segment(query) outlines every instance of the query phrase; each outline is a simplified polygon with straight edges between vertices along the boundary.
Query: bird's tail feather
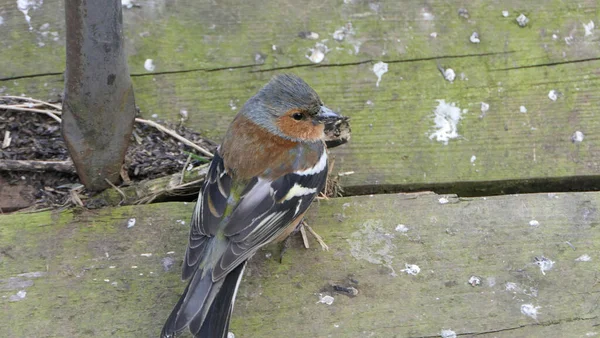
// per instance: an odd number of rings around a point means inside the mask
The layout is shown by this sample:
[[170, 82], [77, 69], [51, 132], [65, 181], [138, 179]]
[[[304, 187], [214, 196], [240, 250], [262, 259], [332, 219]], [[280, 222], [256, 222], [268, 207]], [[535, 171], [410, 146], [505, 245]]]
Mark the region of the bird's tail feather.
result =
[[241, 281], [246, 264], [246, 260], [234, 269], [226, 276], [223, 284], [211, 305], [203, 322], [199, 323], [192, 322], [190, 325], [190, 331], [197, 337], [207, 337], [226, 338], [228, 334], [230, 320], [234, 305], [235, 299], [239, 285]]
[[170, 338], [181, 332], [187, 327], [195, 337], [207, 338], [220, 337], [227, 337], [230, 317], [235, 297], [246, 263], [245, 261], [229, 273], [220, 281], [212, 282], [212, 271], [197, 270], [178, 302], [173, 309], [164, 326], [161, 334], [161, 338]]
[[203, 315], [211, 303], [206, 301], [214, 298], [213, 292], [218, 291], [219, 287], [222, 282], [213, 283], [211, 270], [204, 271], [199, 268], [194, 274], [176, 305], [173, 309], [164, 326], [161, 335], [162, 338], [170, 338], [181, 332], [189, 325], [191, 321], [200, 317], [199, 320], [203, 320]]

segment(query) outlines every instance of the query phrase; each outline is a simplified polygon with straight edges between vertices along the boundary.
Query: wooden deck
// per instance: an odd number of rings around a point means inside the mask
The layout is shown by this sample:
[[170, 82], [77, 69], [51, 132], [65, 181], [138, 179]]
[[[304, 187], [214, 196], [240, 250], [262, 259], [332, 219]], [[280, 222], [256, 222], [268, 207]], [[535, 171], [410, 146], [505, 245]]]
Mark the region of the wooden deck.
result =
[[[451, 330], [462, 336], [505, 337], [591, 337], [600, 333], [600, 293], [599, 272], [600, 232], [599, 193], [561, 193], [464, 199], [451, 195], [426, 194], [357, 196], [319, 201], [313, 208], [308, 221], [326, 240], [331, 250], [324, 253], [317, 245], [305, 251], [298, 236], [279, 264], [277, 246], [262, 251], [252, 260], [238, 296], [231, 330], [239, 337], [437, 337], [444, 330]], [[192, 203], [164, 203], [145, 206], [125, 207], [89, 212], [70, 211], [0, 216], [1, 279], [0, 284], [0, 332], [11, 337], [156, 337], [184, 285], [180, 280], [180, 267]], [[334, 287], [356, 289], [359, 293], [351, 297], [347, 291], [334, 291]], [[334, 297], [331, 305], [318, 302], [326, 296]], [[135, 226], [126, 228], [130, 219], [135, 219]]]
[[[336, 173], [354, 172], [339, 179], [348, 197], [320, 202], [309, 219], [332, 247], [330, 252], [292, 248], [281, 265], [265, 251], [256, 258], [239, 294], [232, 326], [237, 337], [380, 337], [435, 337], [450, 329], [464, 337], [600, 337], [599, 193], [574, 191], [600, 190], [600, 5], [596, 0], [566, 1], [358, 1], [176, 1], [139, 1], [139, 6], [124, 10], [125, 33], [137, 104], [145, 118], [177, 121], [181, 110], [189, 111], [187, 125], [218, 141], [234, 114], [273, 74], [288, 72], [300, 75], [317, 90], [326, 104], [352, 118], [352, 142], [334, 149]], [[178, 278], [186, 231], [192, 204], [170, 203], [86, 212], [72, 211], [0, 216], [0, 331], [11, 337], [95, 336], [154, 337], [183, 287]], [[41, 99], [54, 99], [62, 92], [64, 63], [64, 3], [58, 0], [35, 1], [25, 16], [14, 0], [0, 0], [0, 95], [25, 95]], [[394, 193], [422, 190], [465, 196], [503, 196], [467, 199], [443, 195], [399, 195]], [[354, 298], [332, 291], [331, 283], [360, 291]], [[310, 62], [311, 48], [325, 52], [321, 63]], [[415, 276], [407, 274], [405, 264], [415, 264], [422, 270]], [[320, 294], [335, 297], [332, 305], [318, 303]], [[523, 28], [515, 20], [522, 13], [530, 20]], [[456, 76], [451, 83], [442, 76], [450, 67]], [[467, 284], [472, 275], [481, 278], [478, 287]], [[126, 221], [136, 217], [136, 226], [127, 230]], [[317, 39], [307, 38], [307, 31], [319, 34]], [[541, 191], [545, 193], [526, 195], [506, 195]], [[578, 130], [584, 140], [572, 140]], [[165, 263], [174, 263], [168, 271], [162, 270]], [[395, 230], [402, 223], [408, 231]], [[558, 190], [572, 193], [546, 194]]]

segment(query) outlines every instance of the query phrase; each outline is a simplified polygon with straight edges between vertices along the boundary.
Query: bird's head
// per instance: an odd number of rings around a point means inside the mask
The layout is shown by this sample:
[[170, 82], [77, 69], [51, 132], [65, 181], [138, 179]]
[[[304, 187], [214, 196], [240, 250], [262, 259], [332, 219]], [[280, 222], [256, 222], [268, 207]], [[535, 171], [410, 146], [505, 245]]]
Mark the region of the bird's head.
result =
[[262, 127], [274, 134], [295, 141], [315, 141], [323, 138], [324, 123], [341, 117], [325, 106], [315, 91], [305, 82], [295, 75], [285, 74], [276, 76], [253, 97], [246, 102], [240, 113], [244, 115]]

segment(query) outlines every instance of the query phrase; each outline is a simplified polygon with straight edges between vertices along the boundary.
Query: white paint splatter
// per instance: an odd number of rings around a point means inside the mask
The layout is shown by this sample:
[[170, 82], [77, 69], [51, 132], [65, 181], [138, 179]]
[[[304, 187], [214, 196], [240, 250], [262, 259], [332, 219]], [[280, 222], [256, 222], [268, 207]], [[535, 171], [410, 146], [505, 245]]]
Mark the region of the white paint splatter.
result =
[[1, 15], [0, 17], [0, 24], [1, 26], [4, 22], [4, 19]]
[[438, 202], [443, 205], [444, 204], [450, 203], [449, 202], [449, 201], [446, 197], [442, 197], [438, 199]]
[[121, 2], [122, 6], [128, 8], [126, 9], [131, 9], [134, 5], [131, 0], [121, 0]]
[[404, 233], [408, 232], [409, 228], [406, 225], [402, 224], [398, 224], [395, 229], [395, 231], [399, 232]]
[[405, 272], [410, 275], [417, 275], [421, 270], [419, 266], [415, 264], [411, 264], [405, 263], [405, 269], [400, 270], [401, 272]]
[[589, 255], [585, 254], [584, 254], [574, 260], [576, 261], [583, 262], [587, 262], [591, 261], [591, 257]]
[[533, 304], [522, 304], [521, 307], [521, 313], [534, 319], [537, 320], [538, 310], [542, 307], [531, 305]]
[[333, 39], [340, 42], [344, 40], [347, 36], [356, 34], [351, 23], [347, 23], [346, 25], [336, 30], [332, 35]]
[[552, 38], [553, 40], [557, 40], [558, 39], [558, 35], [556, 34], [552, 34]]
[[332, 305], [334, 301], [334, 297], [333, 297], [329, 295], [325, 295], [319, 294], [319, 301], [316, 303], [318, 304], [320, 303], [328, 305]]
[[14, 302], [22, 300], [26, 297], [27, 292], [23, 290], [19, 290], [15, 295], [11, 295], [9, 298], [9, 301]]
[[578, 143], [582, 142], [584, 139], [584, 135], [581, 131], [577, 131], [572, 135], [571, 139], [573, 142]]
[[239, 99], [230, 99], [229, 102], [229, 106], [231, 109], [232, 110], [237, 110], [237, 104], [239, 101]]
[[595, 27], [595, 25], [593, 21], [588, 22], [590, 23], [584, 23], [583, 26], [585, 31], [584, 36], [588, 36], [593, 34], [593, 31]]
[[374, 64], [373, 68], [373, 72], [374, 72], [378, 79], [377, 78], [376, 86], [378, 87], [382, 78], [383, 75], [388, 72], [388, 64], [384, 62], [381, 61]]
[[356, 259], [363, 260], [386, 267], [390, 270], [390, 275], [397, 276], [393, 266], [393, 254], [395, 246], [392, 240], [395, 236], [389, 233], [382, 225], [382, 220], [367, 220], [361, 225], [359, 230], [352, 233], [346, 241], [349, 243], [351, 255]]
[[505, 10], [502, 11], [502, 16], [504, 17], [508, 17], [509, 15], [509, 11]]
[[147, 71], [151, 71], [150, 72], [155, 70], [155, 66], [152, 59], [146, 59], [144, 63], [144, 67]]
[[519, 291], [520, 289], [516, 283], [512, 282], [507, 282], [505, 286], [505, 290], [508, 291]]
[[430, 21], [434, 20], [435, 16], [431, 13], [427, 11], [424, 9], [422, 9], [421, 15], [425, 21]]
[[490, 105], [488, 103], [482, 102], [481, 103], [481, 109], [482, 115], [484, 115], [489, 111]]
[[474, 287], [477, 286], [481, 285], [481, 278], [476, 276], [471, 276], [468, 281], [468, 285], [469, 284]]
[[309, 59], [311, 62], [315, 63], [319, 63], [323, 61], [326, 53], [329, 51], [328, 47], [322, 43], [318, 42], [319, 43], [316, 43], [314, 48], [309, 49], [310, 55], [305, 55], [305, 57]]
[[566, 37], [565, 36], [564, 40], [567, 45], [571, 45], [572, 42], [574, 38], [572, 38], [574, 37], [570, 35]]
[[474, 164], [475, 160], [476, 162], [477, 157], [474, 155], [472, 155], [471, 159], [470, 157], [470, 162]]
[[33, 28], [31, 24], [31, 18], [28, 14], [30, 10], [35, 10], [42, 6], [43, 2], [43, 0], [17, 0], [17, 6], [19, 10], [20, 11], [24, 14], [26, 22], [27, 22], [29, 26], [29, 30], [33, 30]]
[[457, 127], [458, 123], [462, 118], [461, 114], [466, 113], [468, 110], [462, 110], [453, 103], [446, 103], [445, 100], [437, 100], [438, 104], [434, 112], [435, 113], [434, 120], [436, 130], [429, 136], [429, 139], [434, 139], [447, 145], [449, 140], [457, 138], [460, 136], [457, 131]]
[[471, 43], [478, 44], [481, 42], [479, 36], [477, 32], [473, 32], [469, 39]]
[[136, 222], [136, 219], [134, 218], [130, 218], [127, 223], [127, 228], [131, 228], [135, 226]]
[[531, 220], [529, 223], [530, 226], [535, 227], [539, 226], [540, 225], [539, 221], [535, 220]]
[[535, 263], [539, 266], [541, 271], [543, 275], [545, 275], [547, 271], [551, 270], [553, 267], [555, 262], [543, 256], [541, 257], [536, 257], [535, 259]]
[[188, 119], [189, 115], [187, 110], [183, 109], [181, 109], [179, 113], [181, 117], [182, 120], [185, 121]]
[[519, 111], [522, 113], [527, 113], [527, 110], [525, 106], [521, 105], [519, 108]]
[[437, 32], [432, 32], [431, 34], [430, 32], [430, 37], [435, 38], [437, 38], [438, 34]]
[[517, 22], [520, 27], [524, 27], [528, 24], [529, 20], [525, 15], [521, 13], [516, 19]]
[[140, 256], [147, 257], [151, 257], [152, 255], [152, 253], [143, 253], [141, 254], [140, 255]]
[[456, 76], [454, 69], [448, 68], [446, 69], [445, 69], [443, 73], [444, 79], [450, 82], [452, 82], [455, 80]]
[[598, 334], [598, 332], [593, 332], [591, 331], [586, 333], [586, 337], [590, 337], [597, 336]]
[[305, 39], [315, 40], [319, 39], [319, 34], [315, 32], [307, 32], [302, 35]]
[[548, 98], [553, 101], [556, 101], [558, 96], [556, 91], [554, 90], [550, 90], [548, 94]]
[[452, 330], [448, 329], [443, 329], [440, 334], [441, 337], [444, 338], [456, 338], [457, 336], [456, 332]]

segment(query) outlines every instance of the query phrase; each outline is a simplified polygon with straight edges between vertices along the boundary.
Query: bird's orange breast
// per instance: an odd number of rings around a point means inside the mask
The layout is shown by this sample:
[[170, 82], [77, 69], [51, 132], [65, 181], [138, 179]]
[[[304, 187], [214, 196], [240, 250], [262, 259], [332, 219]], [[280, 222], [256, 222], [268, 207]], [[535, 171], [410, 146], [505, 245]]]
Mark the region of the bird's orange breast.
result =
[[235, 118], [221, 147], [221, 152], [225, 166], [232, 176], [240, 180], [248, 180], [257, 176], [271, 179], [275, 179], [293, 171], [308, 169], [317, 163], [321, 154], [321, 147], [305, 147], [299, 142], [292, 141], [273, 134], [260, 127], [245, 117], [240, 115]]

